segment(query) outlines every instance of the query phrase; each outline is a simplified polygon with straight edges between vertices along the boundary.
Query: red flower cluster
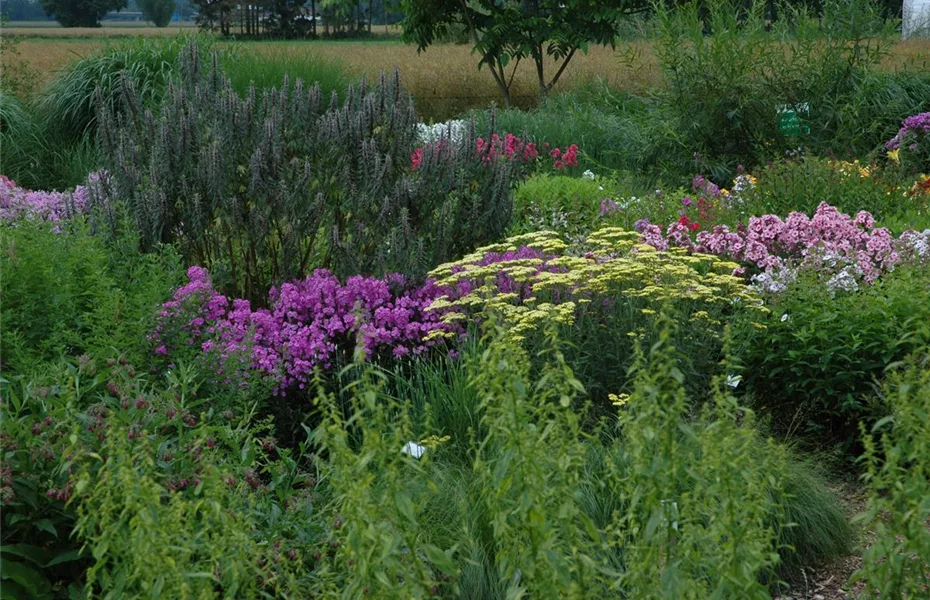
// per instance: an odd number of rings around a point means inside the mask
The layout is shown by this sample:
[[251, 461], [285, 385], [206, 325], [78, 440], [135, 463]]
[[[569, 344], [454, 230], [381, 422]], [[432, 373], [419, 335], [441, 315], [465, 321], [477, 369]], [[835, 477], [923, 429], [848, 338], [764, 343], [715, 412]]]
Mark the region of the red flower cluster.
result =
[[686, 215], [682, 215], [677, 222], [691, 231], [696, 231], [700, 229], [700, 223], [696, 221], [690, 221]]
[[569, 167], [573, 167], [578, 165], [577, 157], [578, 147], [576, 144], [571, 144], [563, 151], [557, 147], [550, 151], [550, 155], [554, 160], [553, 166], [557, 169], [562, 170]]
[[476, 149], [483, 163], [487, 164], [495, 160], [502, 158], [509, 160], [519, 160], [524, 163], [530, 162], [538, 157], [538, 151], [535, 143], [524, 141], [511, 133], [506, 133], [502, 139], [498, 134], [492, 134], [490, 140], [486, 140], [480, 137], [476, 139]]

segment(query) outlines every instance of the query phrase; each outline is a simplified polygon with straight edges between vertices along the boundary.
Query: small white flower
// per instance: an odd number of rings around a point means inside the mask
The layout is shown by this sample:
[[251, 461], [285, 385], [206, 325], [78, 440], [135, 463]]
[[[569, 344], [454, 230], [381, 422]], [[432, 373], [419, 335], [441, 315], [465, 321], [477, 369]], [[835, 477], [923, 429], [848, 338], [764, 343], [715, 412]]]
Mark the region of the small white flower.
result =
[[781, 322], [785, 322], [789, 319], [789, 315], [786, 313], [785, 313], [781, 316], [780, 320]]
[[401, 453], [404, 455], [409, 455], [417, 459], [418, 459], [426, 452], [427, 448], [413, 441], [410, 441], [402, 448]]
[[588, 180], [594, 180], [596, 179], [596, 175], [590, 170], [585, 170], [582, 174], [582, 178]]
[[603, 186], [599, 186], [599, 191], [603, 191], [604, 189], [604, 187]]
[[726, 380], [726, 385], [730, 387], [735, 389], [740, 383], [742, 379], [741, 375], [736, 375], [728, 374]]

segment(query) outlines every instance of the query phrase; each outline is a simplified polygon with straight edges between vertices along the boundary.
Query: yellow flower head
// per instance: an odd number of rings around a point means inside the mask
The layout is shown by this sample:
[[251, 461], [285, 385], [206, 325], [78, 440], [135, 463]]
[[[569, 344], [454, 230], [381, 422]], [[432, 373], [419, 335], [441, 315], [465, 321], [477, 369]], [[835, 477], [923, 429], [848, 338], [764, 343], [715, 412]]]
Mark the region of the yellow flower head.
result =
[[619, 407], [623, 407], [628, 403], [630, 398], [629, 394], [624, 393], [619, 395], [610, 393], [612, 394], [608, 394], [608, 398], [613, 405]]

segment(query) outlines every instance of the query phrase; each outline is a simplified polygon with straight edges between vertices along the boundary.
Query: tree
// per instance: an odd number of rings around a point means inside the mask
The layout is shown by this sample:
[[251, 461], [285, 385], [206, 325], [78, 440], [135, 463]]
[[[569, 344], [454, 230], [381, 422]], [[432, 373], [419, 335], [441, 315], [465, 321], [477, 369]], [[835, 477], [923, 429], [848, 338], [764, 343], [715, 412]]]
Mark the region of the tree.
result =
[[[540, 96], [545, 96], [558, 81], [573, 58], [579, 50], [586, 53], [589, 44], [609, 44], [613, 48], [620, 23], [624, 16], [650, 9], [649, 0], [402, 0], [402, 6], [406, 14], [403, 21], [404, 39], [416, 43], [420, 52], [452, 28], [463, 27], [468, 31], [475, 51], [481, 56], [479, 67], [487, 65], [506, 103], [510, 105], [510, 91], [517, 68], [523, 59], [531, 59], [535, 64]], [[555, 60], [558, 66], [552, 78], [546, 78], [545, 67], [547, 57]]]
[[196, 21], [201, 28], [215, 31], [218, 30], [223, 36], [228, 36], [231, 30], [233, 10], [237, 7], [235, 0], [193, 0], [199, 9]]
[[118, 11], [126, 7], [128, 0], [40, 0], [43, 9], [48, 16], [53, 16], [63, 27], [100, 27], [99, 21], [110, 11]]
[[169, 24], [175, 8], [175, 0], [138, 0], [138, 4], [145, 18], [153, 23], [157, 27], [164, 27]]

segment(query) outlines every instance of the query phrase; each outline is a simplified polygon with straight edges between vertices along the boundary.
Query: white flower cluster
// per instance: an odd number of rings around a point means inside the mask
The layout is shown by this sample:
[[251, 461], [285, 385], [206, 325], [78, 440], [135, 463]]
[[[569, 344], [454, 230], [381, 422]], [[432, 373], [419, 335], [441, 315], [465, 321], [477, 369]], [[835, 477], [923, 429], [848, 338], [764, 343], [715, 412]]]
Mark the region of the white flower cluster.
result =
[[734, 180], [730, 192], [725, 201], [731, 206], [735, 206], [743, 204], [748, 197], [752, 194], [756, 187], [754, 178], [748, 174], [740, 174]]
[[926, 229], [922, 232], [914, 231], [905, 232], [900, 239], [903, 243], [905, 248], [912, 253], [917, 260], [930, 260], [930, 229]]
[[590, 170], [585, 170], [582, 174], [582, 179], [594, 181], [596, 179], [596, 175]]
[[796, 279], [797, 275], [797, 269], [787, 268], [779, 269], [768, 269], [764, 272], [752, 276], [751, 281], [752, 287], [758, 292], [762, 293], [779, 294], [785, 291], [788, 285]]
[[855, 272], [855, 268], [851, 266], [847, 266], [827, 280], [826, 287], [831, 296], [834, 297], [838, 291], [847, 292], [855, 292], [859, 290], [858, 280]]
[[467, 122], [463, 120], [450, 120], [450, 121], [428, 125], [424, 123], [418, 123], [417, 128], [420, 139], [423, 144], [429, 144], [437, 142], [442, 139], [446, 139], [457, 145], [462, 141], [466, 133], [467, 127]]

